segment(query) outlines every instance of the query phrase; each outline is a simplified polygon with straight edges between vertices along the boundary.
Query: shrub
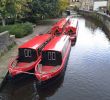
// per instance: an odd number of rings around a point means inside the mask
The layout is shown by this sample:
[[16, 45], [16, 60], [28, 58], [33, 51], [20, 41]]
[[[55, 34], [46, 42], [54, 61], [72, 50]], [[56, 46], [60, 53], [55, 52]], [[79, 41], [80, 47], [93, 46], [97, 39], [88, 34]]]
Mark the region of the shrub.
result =
[[31, 23], [22, 23], [24, 24], [19, 24], [9, 25], [2, 27], [4, 26], [0, 26], [0, 32], [7, 31], [9, 31], [10, 34], [15, 35], [16, 38], [20, 38], [32, 33], [33, 32], [33, 28]]

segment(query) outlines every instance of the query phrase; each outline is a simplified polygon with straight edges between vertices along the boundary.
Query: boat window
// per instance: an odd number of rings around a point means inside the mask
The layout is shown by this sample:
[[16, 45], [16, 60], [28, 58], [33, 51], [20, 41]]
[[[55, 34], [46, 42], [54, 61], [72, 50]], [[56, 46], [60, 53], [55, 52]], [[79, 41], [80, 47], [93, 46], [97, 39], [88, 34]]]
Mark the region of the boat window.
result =
[[61, 65], [62, 61], [62, 56], [60, 52], [52, 51], [43, 51], [42, 54], [42, 63], [43, 65], [47, 65], [52, 66]]
[[37, 58], [37, 54], [36, 50], [28, 48], [20, 48], [19, 51], [18, 57], [19, 55], [18, 61], [21, 62], [31, 62], [36, 60]]
[[48, 52], [48, 60], [51, 60], [51, 52]]
[[31, 57], [32, 56], [31, 51], [30, 49], [24, 49], [24, 56], [27, 57]]
[[52, 60], [55, 60], [56, 59], [56, 55], [55, 52], [52, 52]]
[[56, 55], [55, 52], [48, 52], [48, 60], [55, 60], [56, 59]]

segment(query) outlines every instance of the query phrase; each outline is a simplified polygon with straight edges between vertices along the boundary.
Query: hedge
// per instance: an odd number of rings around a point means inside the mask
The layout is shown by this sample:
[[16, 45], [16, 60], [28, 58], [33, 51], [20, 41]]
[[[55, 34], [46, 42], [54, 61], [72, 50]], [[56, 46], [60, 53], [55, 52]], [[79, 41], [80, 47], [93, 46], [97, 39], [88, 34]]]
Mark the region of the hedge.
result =
[[24, 23], [20, 24], [16, 24], [12, 25], [0, 26], [0, 33], [4, 31], [10, 31], [8, 32], [12, 35], [15, 35], [16, 38], [20, 38], [32, 33], [33, 32], [33, 28], [31, 23]]

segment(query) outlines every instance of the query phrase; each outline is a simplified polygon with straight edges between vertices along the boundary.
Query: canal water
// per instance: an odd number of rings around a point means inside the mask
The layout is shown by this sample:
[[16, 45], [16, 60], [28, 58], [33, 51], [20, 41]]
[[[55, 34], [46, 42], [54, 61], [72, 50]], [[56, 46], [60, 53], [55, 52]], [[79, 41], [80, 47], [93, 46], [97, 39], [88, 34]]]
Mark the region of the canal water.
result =
[[54, 80], [47, 84], [41, 86], [43, 87], [38, 87], [38, 83], [36, 82], [34, 78], [31, 77], [23, 79], [17, 80], [17, 82], [10, 82], [10, 81], [3, 87], [1, 92], [0, 93], [0, 100], [110, 100], [110, 42], [109, 38], [103, 30], [99, 27], [92, 21], [87, 19], [86, 20], [83, 18], [79, 18], [79, 28], [77, 40], [76, 44], [71, 48], [70, 54], [66, 68], [66, 70], [58, 77]]

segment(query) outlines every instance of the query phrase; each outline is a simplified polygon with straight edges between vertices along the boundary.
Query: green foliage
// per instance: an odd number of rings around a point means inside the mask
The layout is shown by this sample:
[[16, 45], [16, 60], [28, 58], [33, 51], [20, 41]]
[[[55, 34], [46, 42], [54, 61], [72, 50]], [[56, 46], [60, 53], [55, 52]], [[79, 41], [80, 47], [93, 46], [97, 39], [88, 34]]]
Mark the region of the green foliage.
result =
[[5, 24], [6, 19], [11, 18], [15, 20], [13, 21], [18, 21], [22, 19], [29, 19], [31, 22], [31, 20], [33, 21], [41, 19], [50, 18], [54, 18], [59, 16], [67, 7], [69, 3], [69, 0], [0, 0], [0, 14], [2, 18], [2, 24]]
[[10, 34], [15, 35], [16, 38], [20, 38], [32, 33], [33, 32], [33, 28], [31, 23], [23, 23], [25, 24], [20, 24], [10, 25], [4, 26], [0, 26], [0, 32], [7, 31], [8, 30]]
[[60, 13], [61, 13], [66, 10], [69, 4], [69, 0], [60, 0], [58, 1], [59, 9]]
[[31, 11], [32, 14], [30, 14], [38, 17], [41, 17], [42, 19], [52, 17], [54, 17], [58, 16], [59, 11], [58, 10], [58, 0], [32, 0]]
[[10, 18], [14, 18], [15, 16], [15, 11], [14, 0], [0, 0], [0, 17], [2, 20], [2, 25], [5, 26], [5, 19]]

